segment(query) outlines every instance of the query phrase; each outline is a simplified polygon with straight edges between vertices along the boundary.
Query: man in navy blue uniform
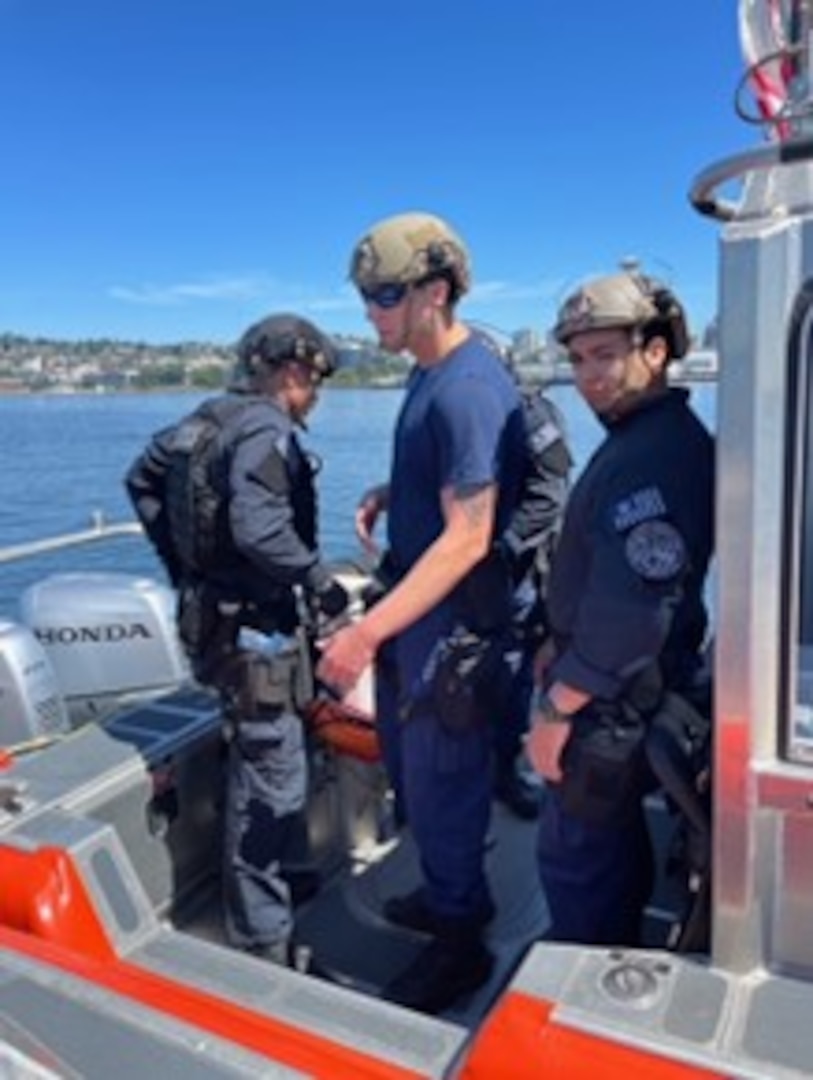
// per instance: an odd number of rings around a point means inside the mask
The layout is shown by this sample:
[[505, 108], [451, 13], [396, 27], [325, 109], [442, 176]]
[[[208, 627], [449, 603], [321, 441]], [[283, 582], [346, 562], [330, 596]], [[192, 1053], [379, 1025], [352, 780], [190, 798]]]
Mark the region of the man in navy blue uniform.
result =
[[[287, 656], [268, 657], [252, 649], [245, 639], [246, 627], [266, 635], [292, 635], [299, 620], [294, 589], [299, 586], [324, 613], [335, 616], [347, 604], [347, 595], [322, 562], [318, 546], [314, 470], [296, 435], [315, 403], [320, 383], [335, 370], [335, 347], [312, 323], [293, 315], [276, 314], [250, 327], [237, 345], [238, 362], [230, 392], [209, 400], [177, 424], [158, 433], [131, 468], [126, 479], [130, 497], [179, 594], [179, 630], [198, 678], [221, 692], [228, 745], [223, 863], [223, 895], [227, 938], [234, 945], [280, 963], [289, 963], [292, 926], [290, 879], [284, 872], [285, 858], [307, 845], [305, 817], [306, 761], [302, 725], [291, 692], [296, 675]], [[205, 432], [214, 432], [206, 461], [195, 450]]]
[[553, 646], [541, 657], [542, 687], [535, 698], [527, 749], [533, 765], [547, 782], [538, 842], [539, 869], [550, 912], [549, 939], [596, 945], [638, 945], [643, 913], [653, 882], [653, 859], [642, 799], [653, 782], [645, 760], [648, 728], [669, 694], [688, 695], [699, 669], [707, 622], [702, 592], [713, 545], [714, 454], [712, 438], [689, 406], [687, 391], [668, 385], [667, 366], [687, 353], [688, 335], [683, 308], [668, 288], [642, 274], [622, 273], [591, 281], [569, 298], [559, 313], [554, 335], [568, 350], [577, 388], [606, 429], [606, 437], [585, 468], [572, 491], [552, 569], [548, 601]]
[[484, 848], [490, 812], [492, 725], [503, 704], [496, 692], [511, 615], [511, 575], [495, 541], [508, 524], [517, 501], [524, 467], [525, 437], [520, 395], [501, 361], [456, 315], [456, 303], [470, 286], [469, 258], [462, 241], [446, 222], [428, 213], [406, 213], [376, 224], [356, 245], [349, 270], [385, 351], [408, 351], [416, 358], [397, 423], [389, 483], [364, 494], [357, 512], [357, 529], [362, 542], [373, 547], [372, 530], [380, 513], [387, 511], [389, 592], [360, 620], [327, 640], [318, 675], [341, 690], [350, 688], [370, 661], [377, 657], [378, 719], [385, 760], [400, 810], [416, 841], [424, 880], [421, 890], [389, 900], [383, 912], [391, 922], [433, 936], [432, 944], [384, 991], [390, 999], [423, 1011], [439, 1012], [489, 979], [494, 960], [483, 941], [483, 929], [494, 913], [484, 869]]

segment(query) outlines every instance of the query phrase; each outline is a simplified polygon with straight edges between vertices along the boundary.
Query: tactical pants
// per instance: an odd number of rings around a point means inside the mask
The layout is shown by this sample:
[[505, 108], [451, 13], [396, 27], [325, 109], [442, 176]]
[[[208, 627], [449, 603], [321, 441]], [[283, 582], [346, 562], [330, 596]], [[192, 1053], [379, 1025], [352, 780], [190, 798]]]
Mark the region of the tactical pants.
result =
[[307, 772], [302, 723], [292, 712], [267, 710], [264, 716], [237, 724], [228, 745], [223, 856], [223, 887], [225, 924], [229, 942], [239, 948], [256, 949], [284, 945], [292, 934], [292, 918], [289, 889], [280, 872], [287, 853], [301, 843], [306, 827], [304, 812]]
[[523, 642], [517, 641], [509, 656], [511, 668], [514, 672], [506, 707], [502, 713], [494, 717], [493, 728], [495, 763], [498, 774], [512, 772], [523, 743], [523, 737], [528, 730], [531, 701], [534, 687], [533, 668], [535, 649], [525, 648]]
[[642, 802], [638, 802], [622, 825], [604, 826], [588, 824], [571, 815], [563, 808], [560, 793], [548, 785], [543, 801], [537, 847], [539, 873], [552, 921], [545, 936], [548, 940], [600, 946], [635, 946], [640, 944], [643, 912], [654, 886], [654, 858]]
[[529, 582], [525, 581], [515, 591], [512, 603], [513, 626], [507, 656], [512, 675], [506, 705], [493, 719], [495, 763], [498, 775], [512, 772], [523, 743], [523, 737], [528, 730], [530, 706], [534, 687], [533, 669], [535, 657], [540, 641], [531, 631], [531, 617], [537, 606], [537, 593]]
[[418, 850], [428, 906], [441, 919], [462, 924], [477, 920], [490, 906], [490, 895], [484, 871], [484, 849], [491, 804], [490, 767], [492, 728], [486, 723], [464, 731], [449, 731], [427, 698], [416, 705], [411, 697], [427, 657], [443, 631], [442, 619], [432, 613], [384, 647], [377, 672], [377, 715], [384, 759], [402, 819], [409, 825]]

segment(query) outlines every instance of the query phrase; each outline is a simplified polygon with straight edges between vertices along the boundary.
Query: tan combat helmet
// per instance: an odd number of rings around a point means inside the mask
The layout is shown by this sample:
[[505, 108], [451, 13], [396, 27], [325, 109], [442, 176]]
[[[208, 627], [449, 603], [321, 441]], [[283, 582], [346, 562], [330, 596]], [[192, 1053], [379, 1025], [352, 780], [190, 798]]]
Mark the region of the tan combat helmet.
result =
[[237, 360], [230, 384], [233, 389], [250, 389], [253, 381], [263, 365], [271, 367], [291, 361], [300, 362], [314, 369], [320, 377], [327, 378], [335, 372], [337, 365], [337, 355], [335, 347], [328, 337], [309, 321], [292, 314], [283, 313], [270, 316], [254, 324], [245, 332], [236, 346]]
[[689, 335], [684, 309], [672, 292], [659, 281], [638, 273], [619, 273], [589, 281], [567, 299], [560, 309], [554, 331], [555, 338], [566, 347], [573, 335], [587, 331], [619, 327], [637, 328], [646, 335], [662, 334], [667, 341], [671, 359], [681, 359], [689, 350]]
[[415, 284], [438, 278], [446, 278], [452, 287], [452, 303], [467, 292], [471, 281], [470, 259], [464, 243], [449, 225], [437, 216], [422, 212], [409, 212], [386, 219], [373, 226], [357, 244], [351, 257], [350, 278], [363, 293], [387, 284]]

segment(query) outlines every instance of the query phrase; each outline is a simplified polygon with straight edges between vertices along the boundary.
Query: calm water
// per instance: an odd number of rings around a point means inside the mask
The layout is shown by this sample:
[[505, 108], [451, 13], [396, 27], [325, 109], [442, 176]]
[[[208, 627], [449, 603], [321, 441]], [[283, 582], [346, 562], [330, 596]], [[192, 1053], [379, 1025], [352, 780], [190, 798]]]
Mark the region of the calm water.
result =
[[[0, 397], [0, 547], [88, 528], [92, 512], [100, 509], [110, 521], [130, 520], [133, 516], [121, 481], [125, 471], [153, 431], [177, 419], [201, 399], [199, 394]], [[390, 436], [402, 393], [393, 389], [325, 391], [304, 441], [324, 460], [320, 480], [323, 543], [329, 558], [353, 558], [358, 552], [353, 530], [353, 513], [359, 495], [365, 488], [386, 478], [389, 465]], [[0, 566], [0, 617], [18, 618], [17, 599], [24, 588], [46, 574], [69, 570], [115, 570], [164, 577], [159, 565], [142, 539], [126, 538], [39, 557], [34, 560]], [[578, 468], [600, 440], [601, 430], [569, 385], [552, 388], [551, 395], [565, 413]], [[695, 387], [692, 398], [704, 419], [714, 427], [714, 386], [706, 384]]]

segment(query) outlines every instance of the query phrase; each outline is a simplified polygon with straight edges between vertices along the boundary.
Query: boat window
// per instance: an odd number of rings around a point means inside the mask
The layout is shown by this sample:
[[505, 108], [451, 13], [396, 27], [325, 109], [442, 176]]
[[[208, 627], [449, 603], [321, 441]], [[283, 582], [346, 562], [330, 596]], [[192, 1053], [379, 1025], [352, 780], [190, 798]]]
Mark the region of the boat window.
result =
[[[798, 568], [797, 573], [789, 572], [787, 580], [787, 610], [796, 624], [795, 648], [789, 652], [796, 657], [795, 701], [791, 703], [787, 748], [788, 756], [794, 760], [813, 762], [813, 289], [810, 285], [803, 290], [797, 309], [791, 344], [790, 367], [789, 449], [790, 461], [788, 490], [790, 554], [789, 565]], [[794, 590], [793, 581], [798, 581], [798, 588]]]

